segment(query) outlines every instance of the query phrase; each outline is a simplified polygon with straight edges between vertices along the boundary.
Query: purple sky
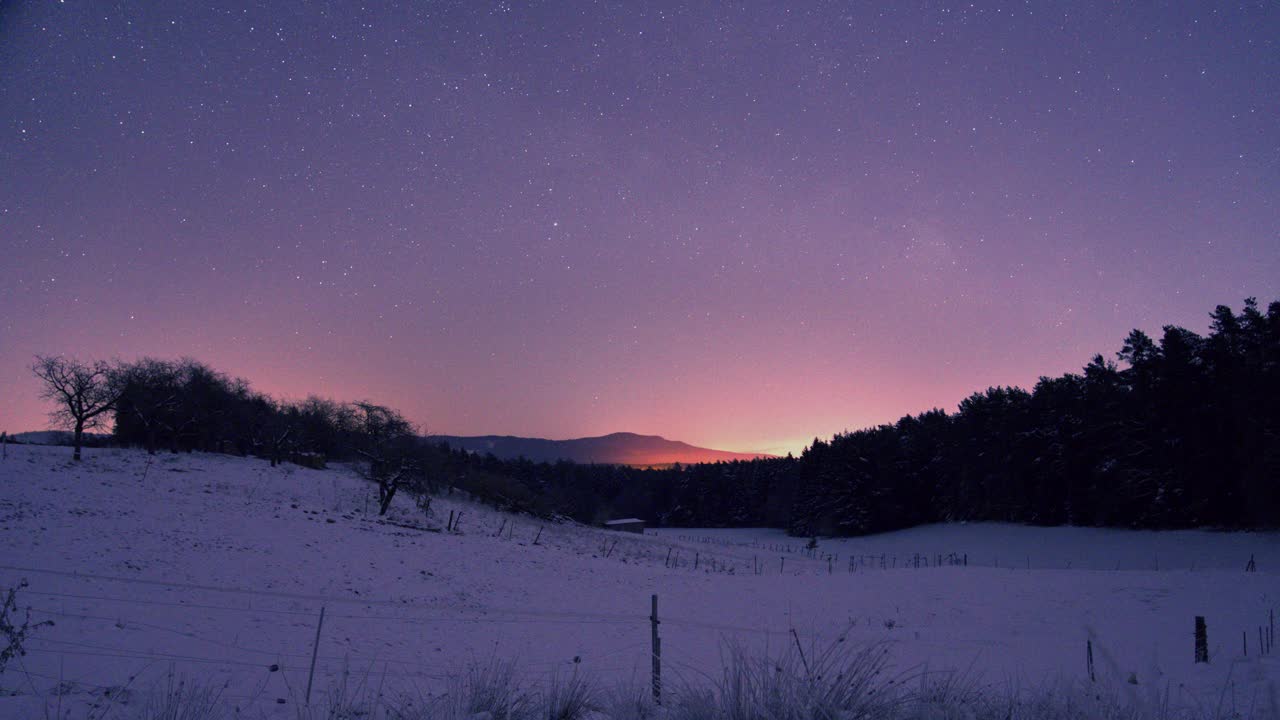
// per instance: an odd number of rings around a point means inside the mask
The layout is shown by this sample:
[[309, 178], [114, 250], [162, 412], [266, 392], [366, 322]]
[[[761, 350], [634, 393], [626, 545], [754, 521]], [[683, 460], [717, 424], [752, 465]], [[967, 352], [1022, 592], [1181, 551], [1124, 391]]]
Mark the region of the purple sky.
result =
[[105, 3], [71, 1], [0, 4], [0, 430], [43, 428], [45, 410], [27, 366], [35, 352], [98, 357], [193, 356], [276, 395], [374, 399], [398, 407], [432, 432], [570, 437], [630, 429], [735, 450], [796, 451], [809, 439], [954, 404], [972, 391], [1080, 368], [1094, 352], [1114, 353], [1129, 328], [1179, 324], [1203, 332], [1213, 305], [1280, 299], [1280, 3], [1184, 3], [1160, 9], [1119, 4], [854, 4], [770, 2], [714, 8], [711, 3], [311, 3]]

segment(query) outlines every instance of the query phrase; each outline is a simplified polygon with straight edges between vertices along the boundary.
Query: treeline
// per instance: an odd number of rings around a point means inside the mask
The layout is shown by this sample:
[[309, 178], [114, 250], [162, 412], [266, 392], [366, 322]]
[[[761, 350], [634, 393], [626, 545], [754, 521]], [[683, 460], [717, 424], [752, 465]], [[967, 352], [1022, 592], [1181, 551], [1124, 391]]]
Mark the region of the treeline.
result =
[[[275, 463], [305, 455], [336, 458], [351, 457], [364, 442], [360, 436], [376, 407], [366, 403], [340, 403], [316, 397], [294, 402], [280, 401], [252, 389], [247, 381], [225, 375], [196, 360], [186, 359], [175, 361], [145, 358], [138, 361], [105, 366], [111, 391], [112, 438], [117, 444], [144, 448], [149, 452], [164, 451], [177, 452], [201, 451], [261, 456]], [[412, 433], [411, 423], [385, 408], [406, 433]]]
[[114, 441], [151, 450], [228, 452], [312, 465], [335, 459], [353, 460], [379, 486], [384, 511], [398, 488], [407, 487], [423, 498], [442, 488], [459, 488], [504, 509], [589, 522], [630, 515], [669, 526], [773, 526], [804, 536], [865, 534], [939, 521], [978, 521], [1158, 528], [1195, 527], [1251, 528], [1276, 525], [1280, 514], [1280, 301], [1263, 313], [1251, 298], [1238, 315], [1225, 305], [1215, 308], [1208, 337], [1168, 325], [1157, 342], [1137, 329], [1126, 338], [1114, 363], [1098, 355], [1080, 373], [1040, 379], [1032, 391], [995, 387], [964, 400], [955, 414], [934, 410], [886, 425], [815, 441], [800, 457], [694, 465], [648, 470], [617, 466], [501, 460], [433, 444], [395, 410], [366, 402], [342, 403], [315, 397], [292, 403], [273, 399], [194, 360], [82, 364], [60, 358], [39, 358], [34, 367], [64, 426], [79, 431], [111, 418]]
[[428, 496], [432, 487], [426, 472], [423, 444], [414, 425], [393, 409], [366, 402], [340, 403], [314, 396], [298, 402], [279, 401], [251, 389], [247, 381], [231, 378], [193, 359], [174, 361], [146, 358], [130, 363], [85, 362], [60, 356], [38, 356], [31, 369], [42, 383], [42, 396], [54, 404], [51, 417], [55, 424], [71, 430], [75, 461], [79, 459], [87, 430], [110, 425], [115, 444], [145, 448], [151, 454], [163, 448], [173, 453], [199, 451], [255, 455], [269, 460], [273, 466], [286, 461], [322, 468], [326, 459], [351, 459], [379, 488], [380, 512], [385, 513], [397, 490], [406, 486]]
[[475, 459], [491, 473], [509, 478], [539, 496], [556, 498], [556, 504], [581, 521], [633, 515], [667, 526], [782, 526], [795, 535], [858, 535], [941, 521], [998, 521], [1033, 524], [1155, 528], [1209, 527], [1256, 528], [1280, 525], [1280, 301], [1263, 311], [1249, 298], [1239, 314], [1224, 305], [1214, 309], [1208, 336], [1167, 325], [1157, 341], [1136, 329], [1125, 339], [1114, 363], [1098, 354], [1081, 372], [1042, 378], [1031, 391], [1010, 387], [992, 388], [965, 399], [954, 414], [934, 410], [886, 425], [815, 441], [800, 457], [649, 470]]
[[464, 488], [499, 507], [543, 515], [569, 517], [584, 523], [599, 523], [610, 518], [639, 517], [659, 525], [698, 527], [786, 527], [794, 507], [798, 463], [792, 458], [695, 464], [664, 469], [643, 469], [614, 465], [575, 464], [571, 462], [537, 463], [524, 459], [498, 459], [491, 455], [482, 456], [442, 446], [433, 446], [434, 472], [447, 484]]
[[798, 471], [797, 502], [788, 526], [793, 533], [861, 534], [938, 521], [986, 520], [1049, 525], [1063, 524], [1143, 528], [1212, 527], [1253, 528], [1276, 525], [1280, 516], [1280, 301], [1271, 304], [1264, 315], [1250, 298], [1239, 315], [1222, 305], [1212, 312], [1209, 336], [1166, 325], [1158, 342], [1136, 329], [1129, 334], [1117, 355], [1124, 368], [1097, 355], [1080, 373], [1041, 379], [1030, 393], [1017, 388], [993, 388], [964, 400], [955, 415], [933, 411], [888, 425], [817, 441], [803, 454]]

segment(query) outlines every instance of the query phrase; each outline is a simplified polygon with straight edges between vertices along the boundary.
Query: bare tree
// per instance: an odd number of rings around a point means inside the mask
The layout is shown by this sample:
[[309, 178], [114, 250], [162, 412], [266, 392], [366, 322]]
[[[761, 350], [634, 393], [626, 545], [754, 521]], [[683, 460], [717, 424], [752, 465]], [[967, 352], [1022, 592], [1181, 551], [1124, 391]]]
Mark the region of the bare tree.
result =
[[385, 515], [397, 491], [423, 473], [417, 454], [417, 438], [413, 424], [392, 409], [366, 402], [357, 402], [352, 405], [351, 428], [356, 452], [369, 462], [368, 477], [378, 483], [379, 491], [379, 515]]
[[43, 383], [42, 398], [53, 402], [58, 406], [50, 415], [51, 421], [57, 426], [74, 429], [74, 460], [80, 461], [84, 430], [104, 426], [109, 411], [113, 410], [120, 395], [120, 387], [113, 367], [102, 360], [88, 363], [59, 356], [37, 356], [31, 370]]
[[275, 467], [283, 463], [286, 456], [292, 448], [293, 440], [291, 439], [296, 429], [296, 414], [290, 412], [288, 406], [268, 400], [270, 404], [262, 428], [263, 443], [268, 454], [271, 466]]

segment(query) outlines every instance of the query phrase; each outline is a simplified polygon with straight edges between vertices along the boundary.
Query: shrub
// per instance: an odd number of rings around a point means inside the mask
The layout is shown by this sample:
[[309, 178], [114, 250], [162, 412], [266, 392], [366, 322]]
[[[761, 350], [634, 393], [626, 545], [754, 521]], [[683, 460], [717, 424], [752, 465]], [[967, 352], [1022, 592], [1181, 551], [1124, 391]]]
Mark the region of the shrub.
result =
[[24, 644], [31, 632], [45, 626], [54, 626], [53, 621], [44, 621], [32, 624], [30, 620], [30, 608], [25, 608], [20, 625], [17, 619], [18, 610], [16, 598], [18, 590], [28, 587], [28, 582], [24, 578], [17, 587], [8, 589], [3, 604], [0, 608], [0, 639], [5, 644], [0, 650], [0, 676], [2, 676], [9, 661], [14, 658], [25, 656]]

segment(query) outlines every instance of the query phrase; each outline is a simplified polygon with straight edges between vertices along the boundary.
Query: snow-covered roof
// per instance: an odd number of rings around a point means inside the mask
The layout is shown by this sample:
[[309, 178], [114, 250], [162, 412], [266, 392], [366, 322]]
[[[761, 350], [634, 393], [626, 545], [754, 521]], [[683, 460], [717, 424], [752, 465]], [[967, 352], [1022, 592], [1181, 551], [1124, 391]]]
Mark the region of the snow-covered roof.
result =
[[618, 519], [607, 521], [604, 525], [617, 525], [639, 523], [643, 523], [644, 521], [640, 519], [636, 518], [627, 518], [623, 519]]

